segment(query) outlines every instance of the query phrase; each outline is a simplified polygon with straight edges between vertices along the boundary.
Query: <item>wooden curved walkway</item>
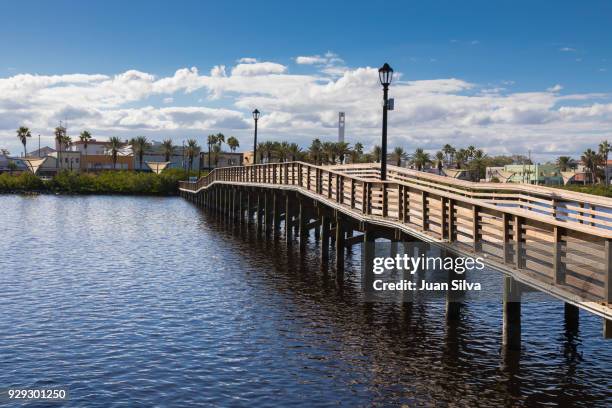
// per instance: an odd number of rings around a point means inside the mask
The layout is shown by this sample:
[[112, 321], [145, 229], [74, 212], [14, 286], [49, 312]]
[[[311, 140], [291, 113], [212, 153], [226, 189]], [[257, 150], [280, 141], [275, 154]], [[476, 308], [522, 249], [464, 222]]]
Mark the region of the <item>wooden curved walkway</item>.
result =
[[[387, 181], [380, 181], [380, 169], [378, 164], [319, 166], [301, 162], [287, 162], [235, 167], [218, 168], [196, 182], [180, 182], [182, 196], [193, 198], [210, 192], [215, 186], [246, 187], [279, 191], [292, 191], [316, 201], [355, 221], [393, 229], [457, 253], [484, 256], [488, 265], [527, 285], [605, 318], [608, 326], [612, 318], [612, 199], [539, 186], [517, 184], [473, 183], [392, 166], [388, 167]], [[244, 211], [243, 200], [234, 199], [233, 205]]]

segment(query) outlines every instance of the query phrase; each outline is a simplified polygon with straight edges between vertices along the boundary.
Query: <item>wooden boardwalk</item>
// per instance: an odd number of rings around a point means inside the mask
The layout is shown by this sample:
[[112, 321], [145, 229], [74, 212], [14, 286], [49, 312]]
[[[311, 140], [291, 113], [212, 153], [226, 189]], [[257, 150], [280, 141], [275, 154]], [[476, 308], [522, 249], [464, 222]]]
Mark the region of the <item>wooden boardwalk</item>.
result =
[[[196, 182], [180, 182], [181, 195], [202, 206], [221, 211], [239, 220], [255, 221], [262, 228], [278, 229], [281, 220], [298, 227], [301, 242], [306, 239], [311, 228], [323, 236], [321, 258], [325, 261], [328, 256], [325, 246], [331, 233], [336, 236], [336, 268], [341, 275], [343, 268], [342, 256], [346, 246], [383, 237], [393, 241], [420, 240], [461, 255], [484, 257], [488, 266], [509, 276], [508, 290], [517, 282], [549, 294], [566, 302], [566, 312], [575, 316], [578, 307], [604, 318], [604, 336], [612, 337], [612, 199], [534, 185], [468, 182], [392, 166], [388, 167], [387, 180], [381, 182], [379, 164], [363, 164], [328, 166], [317, 166], [301, 162], [286, 162], [236, 167], [218, 168]], [[362, 231], [362, 236], [352, 236], [353, 231]], [[285, 228], [289, 235], [293, 228]]]

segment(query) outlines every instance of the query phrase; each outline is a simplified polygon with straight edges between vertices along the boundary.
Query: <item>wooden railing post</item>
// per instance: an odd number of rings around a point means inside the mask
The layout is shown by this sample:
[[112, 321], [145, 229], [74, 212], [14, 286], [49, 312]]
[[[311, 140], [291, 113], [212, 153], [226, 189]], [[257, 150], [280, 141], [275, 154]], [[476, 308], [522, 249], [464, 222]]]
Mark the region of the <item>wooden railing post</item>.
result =
[[388, 194], [387, 187], [388, 189], [387, 183], [383, 182], [382, 185], [382, 215], [383, 217], [387, 217], [388, 213]]
[[350, 191], [350, 205], [351, 209], [354, 209], [355, 207], [355, 179], [351, 178]]
[[302, 163], [298, 163], [298, 169], [297, 174], [298, 172], [298, 178], [297, 182], [298, 186], [302, 187], [303, 183], [302, 176]]
[[473, 217], [472, 232], [472, 236], [474, 241], [473, 244], [473, 248], [474, 252], [478, 252], [481, 250], [482, 246], [480, 230], [480, 223], [479, 208], [477, 205], [473, 205]]
[[422, 224], [421, 226], [424, 232], [428, 230], [428, 210], [427, 201], [428, 194], [425, 190], [421, 192], [422, 204], [421, 210], [422, 212]]
[[372, 184], [369, 182], [364, 182], [364, 200], [363, 198], [364, 206], [364, 213], [367, 215], [371, 215], [372, 211], [371, 194]]
[[398, 221], [403, 222], [404, 222], [405, 217], [404, 204], [405, 206], [404, 193], [405, 186], [401, 184], [398, 184]]
[[307, 181], [306, 186], [307, 190], [310, 190], [311, 184], [311, 167], [309, 164], [307, 167]]
[[555, 226], [553, 228], [553, 268], [554, 284], [565, 284], [565, 266], [562, 261], [563, 252], [562, 251], [562, 238], [564, 231], [563, 227]]
[[276, 184], [277, 182], [277, 166], [279, 166], [275, 163], [273, 164], [272, 165], [272, 184]]
[[318, 182], [318, 190], [319, 194], [323, 195], [323, 170], [319, 170], [319, 174], [317, 184]]
[[441, 238], [444, 239], [449, 236], [448, 235], [449, 224], [448, 221], [448, 210], [447, 205], [448, 199], [445, 197], [441, 197], [441, 201], [440, 199], [441, 205]]
[[284, 167], [284, 184], [289, 184], [289, 163], [286, 163]]
[[455, 232], [456, 230], [454, 213], [455, 209], [455, 200], [451, 199], [448, 199], [448, 209], [447, 218], [448, 228], [447, 233], [448, 233], [447, 237], [448, 241], [452, 243], [453, 242], [455, 241]]
[[362, 195], [361, 199], [362, 205], [362, 212], [363, 214], [367, 214], [367, 205], [368, 191], [367, 193], [368, 183], [364, 181], [362, 183]]
[[408, 223], [409, 223], [411, 219], [410, 200], [411, 195], [410, 194], [410, 189], [407, 185], [404, 188], [404, 194], [403, 198], [404, 204], [404, 217], [403, 222]]
[[604, 272], [604, 297], [603, 301], [609, 305], [612, 305], [612, 240], [607, 238], [604, 245], [605, 251], [605, 256], [604, 263], [605, 267]]
[[511, 215], [506, 213], [502, 213], [502, 237], [503, 243], [502, 241], [503, 251], [503, 259], [504, 263], [512, 263], [511, 257], [510, 248], [510, 232], [511, 234], [510, 223]]
[[332, 172], [331, 174], [328, 170], [327, 172], [327, 194], [329, 199], [331, 199], [332, 195]]
[[518, 270], [524, 268], [525, 262], [523, 254], [523, 244], [524, 240], [523, 235], [523, 230], [524, 220], [522, 217], [514, 215], [514, 230], [513, 234], [514, 238], [515, 266]]

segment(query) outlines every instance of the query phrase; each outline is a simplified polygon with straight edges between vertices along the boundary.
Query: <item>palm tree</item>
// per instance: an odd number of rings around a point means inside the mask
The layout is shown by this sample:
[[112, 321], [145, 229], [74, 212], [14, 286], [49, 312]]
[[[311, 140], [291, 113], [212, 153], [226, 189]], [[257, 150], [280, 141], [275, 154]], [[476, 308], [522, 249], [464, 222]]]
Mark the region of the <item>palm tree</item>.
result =
[[567, 156], [561, 156], [557, 159], [556, 163], [558, 167], [559, 167], [561, 172], [564, 172], [568, 170], [568, 169], [572, 169], [576, 168], [576, 164], [574, 160], [571, 157]]
[[72, 144], [72, 138], [66, 134], [62, 139], [63, 146], [65, 150], [63, 151], [68, 151]]
[[285, 141], [284, 141], [280, 143], [275, 143], [275, 149], [278, 155], [279, 161], [280, 162], [285, 162], [287, 159], [289, 155], [289, 143]]
[[[72, 138], [68, 135], [66, 133], [62, 139], [62, 145], [64, 149], [64, 151], [69, 151], [69, 150], [72, 145]], [[70, 170], [72, 170], [72, 159], [70, 159]], [[68, 160], [68, 158], [65, 159]]]
[[476, 152], [476, 148], [472, 145], [471, 145], [466, 149], [467, 155], [467, 159], [469, 160], [474, 158]]
[[216, 144], [214, 145], [213, 146], [213, 150], [212, 150], [215, 166], [216, 167], [218, 167], [218, 164], [221, 151], [221, 147], [220, 144]]
[[143, 157], [146, 149], [149, 145], [147, 138], [143, 136], [139, 136], [130, 140], [130, 145], [134, 156], [138, 157], [139, 163], [139, 170], [142, 170], [143, 162]]
[[23, 145], [24, 147], [24, 157], [28, 156], [27, 155], [27, 151], [26, 147], [27, 139], [31, 137], [31, 133], [29, 129], [29, 128], [22, 126], [17, 129], [17, 136]]
[[372, 150], [371, 155], [376, 163], [380, 163], [381, 159], [382, 152], [382, 148], [378, 145], [375, 145]]
[[429, 153], [425, 152], [422, 148], [417, 148], [414, 153], [411, 160], [413, 165], [417, 168], [418, 171], [421, 171], [425, 166], [431, 162]]
[[324, 142], [322, 145], [322, 152], [326, 162], [326, 164], [335, 164], [337, 151], [336, 144], [332, 142]]
[[266, 154], [266, 162], [271, 164], [274, 153], [275, 152], [277, 148], [277, 144], [271, 141], [267, 141], [265, 142], [264, 142]]
[[450, 165], [453, 161], [453, 157], [456, 151], [450, 144], [445, 144], [443, 147], [442, 151], [444, 154], [446, 159], [446, 163]]
[[58, 169], [62, 159], [61, 151], [62, 153], [62, 145], [64, 144], [64, 140], [66, 132], [66, 128], [60, 125], [61, 126], [56, 127], [54, 131], [55, 138], [56, 144], [58, 148], [58, 156], [56, 162], [56, 166]]
[[[443, 165], [443, 161], [449, 156], [445, 156], [445, 155], [444, 151], [438, 151], [435, 156], [437, 165], [437, 167], [439, 174], [442, 174]], [[447, 145], [445, 146], [449, 146], [451, 145]], [[448, 158], [447, 161], [448, 163]]]
[[336, 152], [338, 156], [340, 164], [344, 163], [345, 156], [351, 152], [350, 145], [349, 143], [345, 142], [337, 142], [336, 145]]
[[86, 130], [84, 130], [79, 136], [80, 141], [83, 143], [83, 147], [85, 151], [85, 161], [87, 164], [87, 150], [89, 141], [92, 139], [91, 133]]
[[220, 145], [224, 143], [225, 143], [225, 135], [223, 133], [219, 132], [218, 134], [217, 132], [217, 142]]
[[211, 160], [211, 150], [213, 145], [217, 144], [218, 140], [217, 141], [217, 136], [213, 134], [211, 134], [207, 137], [208, 153], [208, 166], [210, 169], [212, 161]]
[[[600, 156], [594, 151], [592, 149], [588, 148], [583, 154], [581, 158], [584, 166], [588, 169], [591, 174], [592, 183], [595, 184], [595, 175], [597, 166], [600, 161]], [[585, 182], [586, 184], [586, 179]]]
[[232, 136], [231, 136], [227, 139], [227, 143], [231, 151], [234, 152], [239, 147], [239, 143], [238, 139]]
[[110, 151], [113, 164], [113, 169], [116, 169], [116, 165], [118, 152], [123, 146], [124, 144], [120, 139], [119, 137], [114, 136], [109, 139], [109, 140], [107, 144], [107, 149]]
[[407, 154], [402, 147], [396, 147], [393, 151], [391, 155], [391, 159], [395, 161], [397, 166], [399, 167], [401, 166], [401, 162], [403, 159], [407, 159]]
[[219, 158], [222, 151], [222, 144], [225, 143], [225, 136], [221, 133], [217, 133], [216, 137], [217, 141], [217, 147], [213, 147], [213, 151], [215, 154], [215, 166], [219, 165], [218, 164]]
[[311, 161], [313, 161], [315, 165], [321, 164], [320, 163], [322, 152], [322, 145], [321, 141], [317, 138], [315, 138], [312, 142], [308, 153], [310, 157]]
[[357, 163], [360, 161], [361, 157], [363, 154], [363, 146], [360, 142], [356, 142], [352, 150], [350, 152], [351, 162], [353, 163]]
[[291, 157], [291, 161], [295, 161], [298, 160], [301, 154], [301, 149], [297, 143], [291, 143], [289, 146], [288, 150], [289, 154]]
[[[257, 153], [259, 157], [259, 162], [260, 164], [264, 162], [264, 158], [267, 156], [268, 152], [267, 153], [268, 146], [265, 142], [259, 142], [257, 146]], [[254, 161], [257, 162], [256, 158], [254, 158]]]
[[162, 142], [161, 147], [165, 157], [165, 161], [168, 163], [175, 150], [175, 147], [171, 139], [166, 139]]
[[608, 141], [606, 140], [607, 141], [602, 141], [599, 145], [599, 155], [603, 158], [604, 168], [605, 185], [607, 188], [609, 183], [608, 172], [608, 166], [607, 164], [608, 160], [608, 156], [610, 152], [612, 149], [612, 147]]
[[198, 155], [200, 148], [197, 142], [197, 140], [193, 139], [188, 139], [187, 142], [186, 152], [187, 152], [189, 167], [189, 171], [191, 171], [193, 166], [193, 162], [196, 155]]
[[467, 150], [462, 148], [455, 152], [455, 160], [457, 169], [461, 169], [467, 162], [469, 158], [469, 154]]
[[472, 161], [470, 162], [470, 166], [473, 171], [473, 175], [475, 176], [475, 182], [485, 177], [486, 169], [486, 154], [480, 149], [474, 150]]

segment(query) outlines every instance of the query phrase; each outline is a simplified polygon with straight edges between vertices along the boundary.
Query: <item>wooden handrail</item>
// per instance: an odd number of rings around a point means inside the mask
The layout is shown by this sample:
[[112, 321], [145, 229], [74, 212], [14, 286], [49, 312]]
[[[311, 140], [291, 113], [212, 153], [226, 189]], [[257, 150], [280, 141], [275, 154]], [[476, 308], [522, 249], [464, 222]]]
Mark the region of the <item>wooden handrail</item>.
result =
[[571, 201], [581, 205], [569, 210], [558, 197], [548, 200], [519, 187], [513, 194], [505, 193], [507, 186], [492, 185], [498, 189], [490, 193], [482, 191], [471, 194], [465, 186], [473, 188], [476, 183], [449, 181], [437, 184], [432, 177], [396, 177], [397, 169], [390, 165], [390, 180], [382, 181], [373, 176], [377, 168], [369, 165], [351, 168], [366, 171], [366, 177], [346, 171], [346, 166], [328, 167], [299, 162], [288, 162], [236, 167], [217, 168], [195, 182], [180, 182], [181, 192], [198, 193], [215, 183], [251, 186], [273, 186], [284, 189], [289, 186], [359, 218], [395, 227], [407, 227], [416, 234], [456, 246], [466, 246], [470, 252], [481, 253], [503, 264], [533, 274], [548, 284], [561, 285], [564, 289], [583, 297], [612, 304], [612, 219], [609, 213], [602, 212], [592, 201], [582, 202]]
[[[534, 194], [533, 186], [469, 182], [412, 170], [389, 166], [389, 180], [384, 181], [374, 178], [353, 174], [347, 169], [375, 171], [379, 169], [377, 164], [360, 164], [333, 166], [319, 166], [302, 162], [288, 162], [281, 167], [276, 163], [217, 168], [195, 182], [180, 182], [180, 188], [192, 191], [196, 191], [216, 181], [237, 182], [246, 182], [262, 184], [280, 184], [282, 177], [290, 184], [302, 186], [303, 174], [308, 174], [307, 189], [312, 190], [310, 184], [311, 173], [315, 173], [315, 192], [322, 195], [324, 190], [329, 199], [337, 187], [333, 185], [332, 178], [338, 180], [344, 186], [353, 183], [368, 183], [368, 195], [372, 190], [372, 186], [380, 186], [384, 198], [387, 184], [400, 185], [445, 198], [507, 213], [601, 237], [612, 238], [612, 212], [601, 211], [601, 207], [612, 208], [612, 199], [593, 200], [591, 195], [580, 193], [560, 194], [550, 195], [551, 200], [543, 200], [549, 192], [545, 191]], [[583, 196], [592, 200], [587, 201], [575, 201]], [[285, 174], [278, 178], [277, 172]], [[407, 177], [396, 177], [400, 173]], [[325, 174], [326, 185], [322, 185]], [[476, 193], [470, 190], [484, 190]], [[303, 168], [310, 169], [304, 173]], [[440, 180], [444, 183], [433, 183]], [[576, 205], [568, 207], [568, 203]], [[372, 208], [372, 202], [367, 205]], [[506, 193], [510, 190], [515, 193]], [[509, 207], [503, 205], [514, 205]]]

